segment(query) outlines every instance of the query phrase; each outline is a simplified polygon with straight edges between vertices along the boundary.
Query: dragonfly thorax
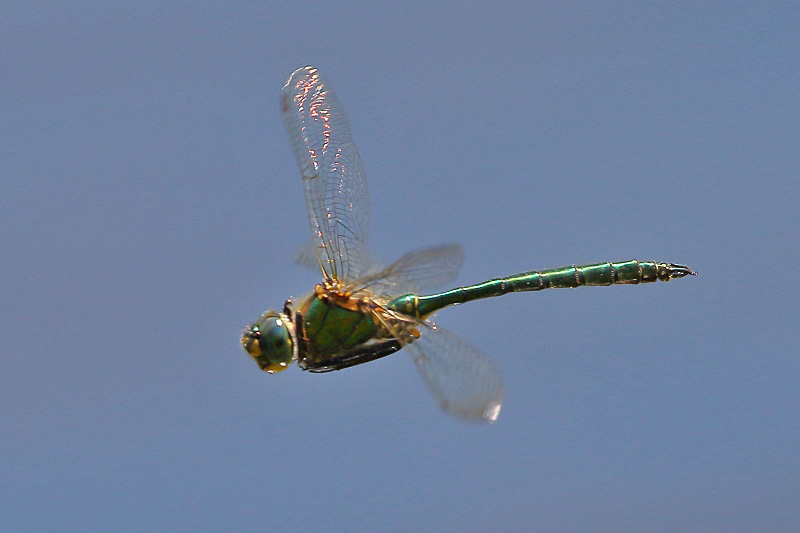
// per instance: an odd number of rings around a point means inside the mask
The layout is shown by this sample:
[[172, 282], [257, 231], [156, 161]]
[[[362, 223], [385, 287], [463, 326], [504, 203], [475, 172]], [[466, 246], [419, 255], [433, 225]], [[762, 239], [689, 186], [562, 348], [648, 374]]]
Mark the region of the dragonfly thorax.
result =
[[249, 326], [242, 334], [241, 343], [245, 350], [257, 363], [261, 369], [271, 374], [285, 370], [296, 357], [296, 346], [294, 325], [286, 314], [268, 311], [260, 316], [258, 320]]

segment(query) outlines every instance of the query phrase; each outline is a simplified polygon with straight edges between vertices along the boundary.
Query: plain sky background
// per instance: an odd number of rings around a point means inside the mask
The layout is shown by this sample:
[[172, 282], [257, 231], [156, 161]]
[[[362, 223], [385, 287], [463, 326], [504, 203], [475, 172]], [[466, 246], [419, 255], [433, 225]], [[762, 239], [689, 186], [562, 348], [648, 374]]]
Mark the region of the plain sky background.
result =
[[[465, 531], [796, 530], [800, 527], [800, 365], [798, 322], [800, 90], [800, 9], [795, 2], [727, 3], [426, 3], [388, 6], [377, 2], [87, 3], [60, 7], [55, 3], [5, 2], [0, 14], [0, 530], [461, 530]], [[467, 425], [441, 413], [403, 353], [339, 373], [313, 375], [294, 368], [273, 377], [260, 372], [239, 346], [240, 330], [261, 313], [311, 289], [320, 277], [292, 263], [296, 249], [309, 239], [302, 187], [280, 120], [278, 94], [288, 74], [307, 63], [318, 67], [341, 97], [370, 180], [372, 251], [387, 262], [414, 248], [450, 241], [462, 243], [467, 255], [457, 285], [538, 268], [630, 258], [689, 263], [701, 276], [668, 283], [509, 295], [442, 311], [437, 320], [492, 356], [505, 374], [507, 393], [502, 415], [494, 426]]]

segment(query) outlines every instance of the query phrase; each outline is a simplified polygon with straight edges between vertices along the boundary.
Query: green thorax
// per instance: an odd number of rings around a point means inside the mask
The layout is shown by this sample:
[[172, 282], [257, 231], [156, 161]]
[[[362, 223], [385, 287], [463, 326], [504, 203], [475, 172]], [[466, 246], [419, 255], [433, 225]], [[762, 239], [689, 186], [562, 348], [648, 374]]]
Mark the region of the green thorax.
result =
[[316, 291], [301, 307], [300, 312], [302, 316], [302, 334], [307, 354], [300, 354], [300, 358], [313, 361], [324, 359], [351, 349], [375, 337], [378, 331], [368, 305], [361, 300], [318, 286]]

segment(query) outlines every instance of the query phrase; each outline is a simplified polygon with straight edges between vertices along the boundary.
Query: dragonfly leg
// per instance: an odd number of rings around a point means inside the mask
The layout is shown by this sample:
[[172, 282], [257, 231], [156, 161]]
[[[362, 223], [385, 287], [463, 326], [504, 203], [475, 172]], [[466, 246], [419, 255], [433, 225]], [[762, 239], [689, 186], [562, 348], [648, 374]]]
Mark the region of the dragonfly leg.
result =
[[310, 363], [306, 361], [302, 366], [304, 370], [316, 373], [321, 373], [339, 370], [375, 360], [392, 354], [400, 350], [403, 346], [397, 339], [390, 339], [383, 341], [356, 348], [339, 356], [334, 357], [330, 359]]

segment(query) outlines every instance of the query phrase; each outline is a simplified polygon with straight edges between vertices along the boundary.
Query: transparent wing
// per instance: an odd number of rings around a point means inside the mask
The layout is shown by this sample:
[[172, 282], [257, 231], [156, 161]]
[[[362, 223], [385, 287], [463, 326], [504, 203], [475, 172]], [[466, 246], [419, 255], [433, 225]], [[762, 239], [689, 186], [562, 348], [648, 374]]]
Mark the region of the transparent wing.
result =
[[[317, 249], [313, 242], [309, 241], [297, 249], [294, 260], [296, 264], [308, 269], [319, 272], [320, 265], [317, 253]], [[374, 258], [371, 254], [367, 253], [362, 261], [362, 274], [365, 272], [375, 272], [380, 270], [380, 264], [378, 260]]]
[[454, 280], [457, 276], [464, 259], [464, 252], [459, 244], [444, 244], [428, 248], [417, 250], [407, 253], [387, 268], [358, 280], [353, 285], [353, 291], [361, 289], [368, 289], [373, 293], [396, 296], [409, 293], [418, 293], [432, 289]]
[[484, 355], [456, 335], [429, 322], [424, 322], [420, 328], [421, 337], [405, 345], [404, 350], [408, 352], [427, 387], [444, 411], [459, 418], [475, 421], [494, 422], [499, 415], [504, 395], [504, 387], [502, 377], [496, 366]]
[[296, 251], [295, 259], [295, 263], [305, 268], [318, 271], [320, 267], [319, 258], [317, 254], [317, 248], [314, 242], [309, 241]]
[[313, 242], [318, 262], [326, 277], [346, 282], [357, 279], [366, 267], [366, 242], [368, 234], [369, 203], [366, 179], [361, 159], [351, 137], [350, 128], [342, 107], [334, 93], [313, 67], [303, 67], [293, 72], [282, 89], [281, 106], [284, 123], [303, 181]]

